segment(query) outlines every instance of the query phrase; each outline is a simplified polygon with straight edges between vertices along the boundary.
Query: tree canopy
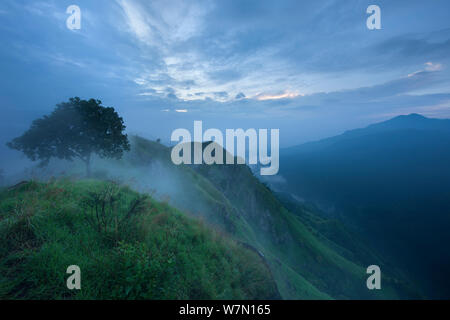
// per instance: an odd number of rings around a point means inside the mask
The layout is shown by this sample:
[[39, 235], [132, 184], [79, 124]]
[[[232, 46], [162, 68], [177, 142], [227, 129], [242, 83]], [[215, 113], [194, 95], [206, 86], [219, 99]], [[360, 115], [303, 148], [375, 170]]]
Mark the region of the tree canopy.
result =
[[128, 138], [123, 132], [126, 128], [123, 120], [112, 107], [103, 107], [101, 101], [93, 99], [85, 100], [76, 97], [57, 105], [55, 109], [50, 115], [34, 120], [30, 128], [21, 136], [6, 144], [11, 148], [21, 151], [29, 158], [34, 161], [39, 160], [45, 165], [53, 158], [71, 160], [78, 158], [85, 162], [88, 177], [90, 173], [91, 154], [95, 153], [104, 158], [121, 158], [124, 151], [130, 149]]

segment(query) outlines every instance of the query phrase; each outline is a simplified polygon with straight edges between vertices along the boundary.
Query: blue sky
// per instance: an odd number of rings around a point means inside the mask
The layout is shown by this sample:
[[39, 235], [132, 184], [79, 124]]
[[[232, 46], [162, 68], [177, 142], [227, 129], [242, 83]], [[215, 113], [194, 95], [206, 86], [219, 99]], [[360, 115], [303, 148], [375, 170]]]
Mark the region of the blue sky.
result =
[[[101, 99], [105, 105], [115, 107], [126, 121], [128, 132], [169, 141], [172, 130], [182, 127], [192, 130], [193, 120], [203, 120], [205, 128], [279, 128], [281, 146], [288, 146], [333, 135], [401, 114], [415, 112], [438, 118], [450, 117], [450, 2], [445, 0], [421, 1], [357, 1], [305, 1], [223, 0], [209, 1], [69, 0], [40, 1], [2, 0], [0, 4], [0, 63], [1, 153], [5, 152], [4, 143], [27, 129], [33, 119], [50, 112], [56, 104], [73, 96]], [[66, 8], [71, 4], [79, 5], [82, 13], [81, 30], [69, 30], [66, 26]], [[381, 7], [381, 30], [368, 30], [366, 26], [366, 9], [371, 3]]]

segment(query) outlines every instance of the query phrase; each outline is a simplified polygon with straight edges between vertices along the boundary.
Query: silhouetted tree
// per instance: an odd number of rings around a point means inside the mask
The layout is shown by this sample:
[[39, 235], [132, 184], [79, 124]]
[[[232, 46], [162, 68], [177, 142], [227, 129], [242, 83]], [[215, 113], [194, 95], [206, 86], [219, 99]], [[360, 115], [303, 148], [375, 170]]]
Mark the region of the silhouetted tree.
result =
[[100, 157], [121, 158], [124, 150], [129, 150], [130, 146], [127, 135], [123, 133], [125, 126], [123, 120], [112, 107], [105, 107], [101, 105], [101, 101], [93, 99], [85, 100], [75, 97], [66, 102], [58, 104], [51, 114], [42, 118], [34, 120], [30, 128], [21, 136], [6, 144], [11, 148], [21, 151], [32, 160], [41, 160], [41, 164], [46, 165], [52, 157], [69, 160], [79, 157], [86, 165], [86, 174], [90, 176], [91, 155], [96, 152]]

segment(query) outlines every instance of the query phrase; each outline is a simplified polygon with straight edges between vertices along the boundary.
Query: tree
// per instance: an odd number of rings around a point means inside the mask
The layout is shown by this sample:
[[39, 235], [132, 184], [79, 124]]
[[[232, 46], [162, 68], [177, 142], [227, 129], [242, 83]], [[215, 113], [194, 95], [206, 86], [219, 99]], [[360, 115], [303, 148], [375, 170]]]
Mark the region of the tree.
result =
[[106, 157], [120, 159], [124, 151], [130, 149], [128, 138], [123, 132], [125, 127], [123, 120], [112, 107], [103, 107], [100, 100], [91, 99], [87, 101], [76, 97], [66, 102], [58, 104], [53, 112], [48, 116], [34, 120], [30, 128], [21, 136], [6, 144], [11, 148], [21, 151], [33, 161], [40, 160], [42, 165], [46, 165], [52, 157], [69, 160], [79, 158], [85, 163], [87, 176], [90, 176], [91, 157], [94, 152], [104, 159]]

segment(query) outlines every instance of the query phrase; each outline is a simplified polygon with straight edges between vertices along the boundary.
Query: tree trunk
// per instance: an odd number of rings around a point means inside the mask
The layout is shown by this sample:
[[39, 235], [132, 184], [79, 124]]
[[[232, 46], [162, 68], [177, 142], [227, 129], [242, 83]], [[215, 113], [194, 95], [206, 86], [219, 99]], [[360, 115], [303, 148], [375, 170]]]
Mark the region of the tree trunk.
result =
[[90, 152], [86, 158], [86, 162], [85, 160], [86, 166], [86, 174], [87, 178], [90, 178], [91, 176], [91, 154]]

